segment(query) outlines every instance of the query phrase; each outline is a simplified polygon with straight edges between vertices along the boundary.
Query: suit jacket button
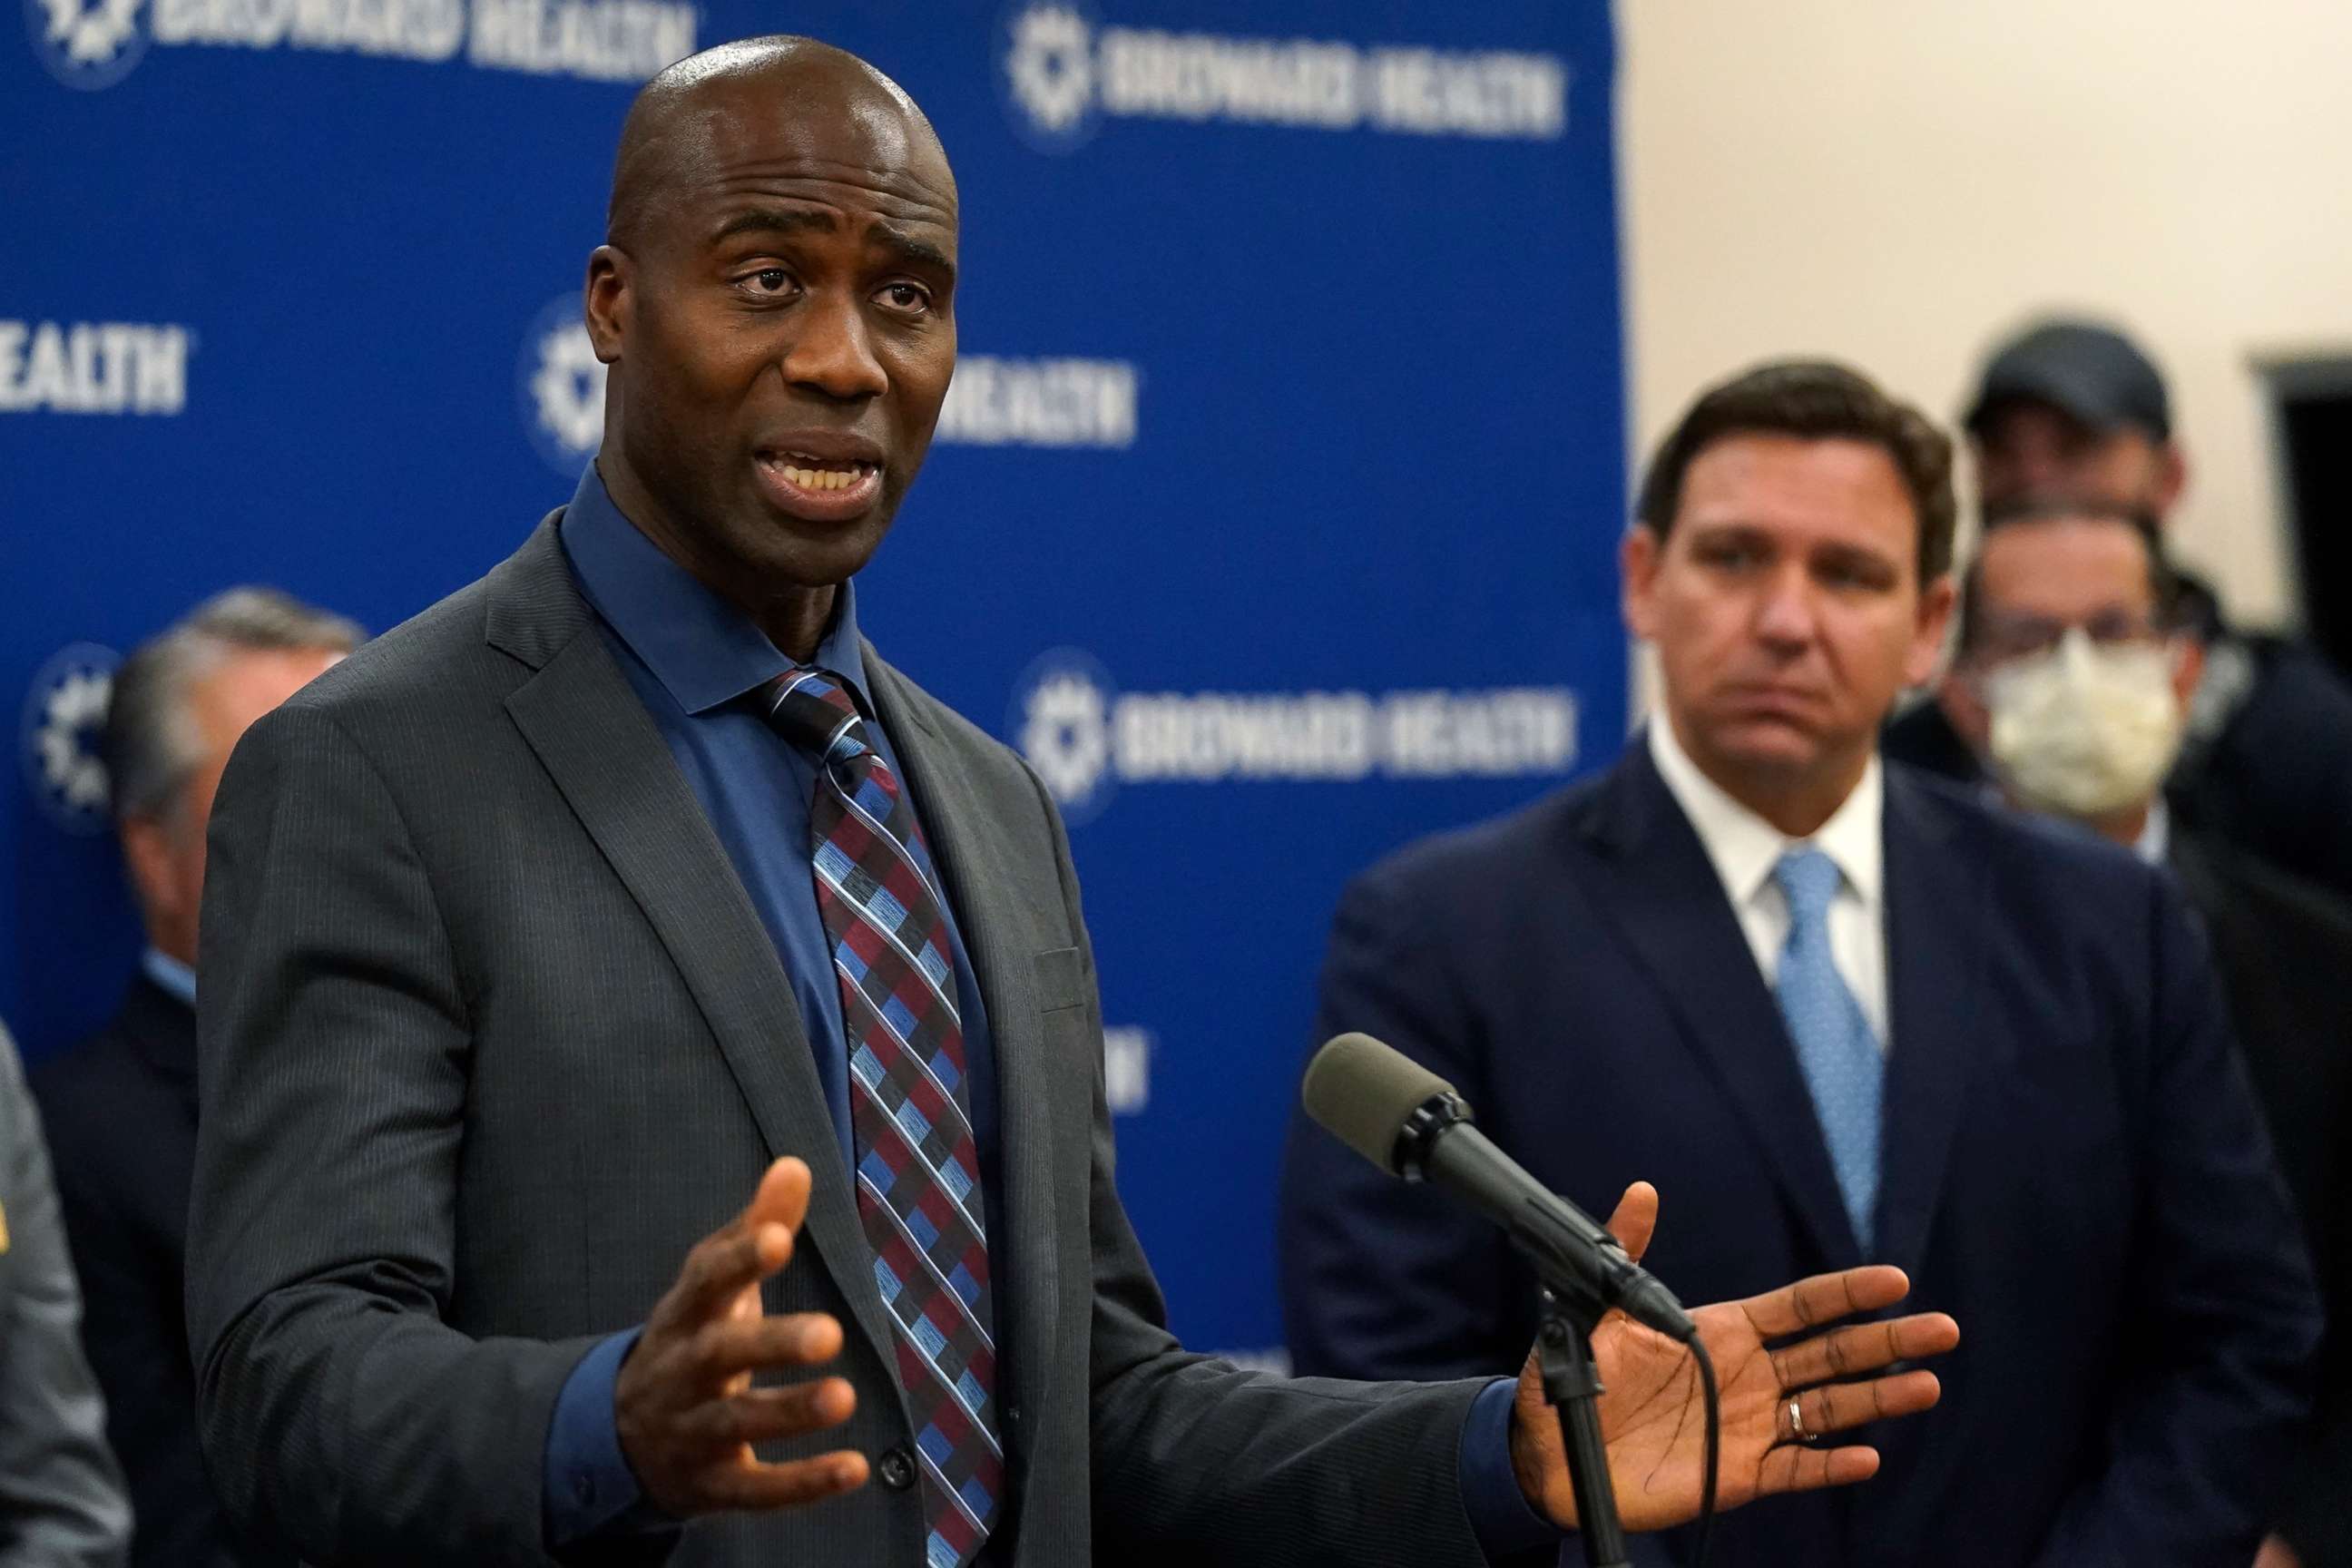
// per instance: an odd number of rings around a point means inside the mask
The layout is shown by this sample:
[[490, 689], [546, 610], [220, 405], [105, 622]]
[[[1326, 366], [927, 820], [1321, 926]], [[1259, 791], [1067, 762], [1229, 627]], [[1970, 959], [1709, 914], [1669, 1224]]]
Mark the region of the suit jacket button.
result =
[[913, 1485], [917, 1478], [915, 1462], [904, 1447], [894, 1447], [881, 1456], [877, 1467], [878, 1476], [887, 1487], [896, 1490], [906, 1490]]

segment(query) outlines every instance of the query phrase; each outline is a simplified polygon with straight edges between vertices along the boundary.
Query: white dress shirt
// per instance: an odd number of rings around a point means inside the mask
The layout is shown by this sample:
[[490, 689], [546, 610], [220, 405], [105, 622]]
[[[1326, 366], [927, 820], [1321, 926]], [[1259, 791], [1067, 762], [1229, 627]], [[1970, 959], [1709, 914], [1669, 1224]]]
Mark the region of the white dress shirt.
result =
[[1771, 873], [1785, 852], [1809, 844], [1827, 855], [1842, 873], [1827, 920], [1832, 961], [1883, 1049], [1890, 1043], [1884, 888], [1884, 780], [1881, 763], [1874, 753], [1851, 795], [1810, 839], [1791, 839], [1708, 778], [1679, 745], [1663, 712], [1646, 725], [1650, 753], [1665, 784], [1696, 833], [1723, 885], [1768, 987], [1774, 985], [1790, 921], [1788, 904]]

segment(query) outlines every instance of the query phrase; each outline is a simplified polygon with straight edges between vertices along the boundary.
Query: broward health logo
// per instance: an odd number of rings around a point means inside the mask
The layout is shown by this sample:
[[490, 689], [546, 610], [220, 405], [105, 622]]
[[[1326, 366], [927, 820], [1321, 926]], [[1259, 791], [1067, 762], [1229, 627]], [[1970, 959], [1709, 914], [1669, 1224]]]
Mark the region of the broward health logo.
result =
[[36, 52], [50, 73], [65, 85], [80, 89], [100, 89], [122, 79], [137, 63], [148, 47], [148, 37], [138, 23], [142, 0], [24, 0]]
[[63, 831], [82, 836], [100, 834], [108, 827], [110, 795], [107, 772], [98, 749], [111, 692], [111, 679], [121, 659], [110, 648], [79, 642], [64, 648], [44, 664], [34, 677], [24, 705], [20, 728], [20, 754], [28, 785], [43, 814]]
[[195, 335], [185, 326], [114, 322], [90, 323], [0, 320], [0, 413], [43, 413], [177, 416], [185, 408], [188, 361]]
[[1092, 18], [1073, 4], [1032, 4], [1009, 15], [1003, 26], [1002, 86], [1013, 110], [1013, 123], [1045, 151], [1066, 152], [1092, 134], [1095, 97]]
[[1496, 778], [1565, 774], [1579, 756], [1576, 693], [1566, 688], [1224, 692], [1119, 692], [1099, 662], [1080, 650], [1056, 649], [1039, 658], [1017, 683], [1007, 727], [1014, 743], [1073, 824], [1099, 816], [1118, 784]]
[[973, 354], [959, 359], [936, 428], [935, 439], [943, 444], [1067, 448], [1129, 448], [1137, 439], [1140, 374], [1133, 363], [1080, 358], [1018, 359]]
[[461, 60], [475, 68], [609, 81], [640, 81], [696, 49], [697, 11], [692, 0], [24, 0], [34, 48], [49, 72], [68, 87], [93, 90], [120, 81], [152, 47], [201, 46], [370, 55], [434, 64]]
[[1074, 649], [1056, 649], [1038, 658], [1018, 683], [1009, 726], [1014, 743], [1070, 821], [1088, 821], [1108, 805], [1115, 780], [1111, 751], [1110, 713], [1114, 692], [1108, 673], [1089, 656]]
[[533, 447], [549, 466], [566, 478], [575, 479], [601, 445], [606, 367], [597, 359], [583, 317], [582, 299], [575, 293], [558, 297], [541, 310], [526, 331], [518, 363], [518, 391], [521, 419]]
[[1559, 57], [1534, 53], [1229, 36], [1100, 26], [1074, 0], [1029, 0], [1008, 12], [1000, 29], [1000, 85], [1014, 128], [1042, 151], [1066, 153], [1088, 140], [1102, 118], [1129, 118], [1491, 140], [1557, 141], [1566, 132], [1570, 68]]

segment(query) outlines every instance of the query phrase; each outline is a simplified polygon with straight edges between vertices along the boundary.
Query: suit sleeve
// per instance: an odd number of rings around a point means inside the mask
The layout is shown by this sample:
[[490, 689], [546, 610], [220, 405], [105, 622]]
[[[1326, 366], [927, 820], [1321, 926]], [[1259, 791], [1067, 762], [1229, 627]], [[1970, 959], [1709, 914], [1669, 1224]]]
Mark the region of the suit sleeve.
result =
[[2326, 1084], [2329, 1135], [2325, 1141], [2323, 1163], [2312, 1174], [2312, 1191], [2304, 1195], [2323, 1231], [2313, 1245], [2326, 1260], [2322, 1289], [2329, 1325], [2317, 1422], [2291, 1495], [2275, 1526], [2311, 1568], [2352, 1564], [2352, 1510], [2345, 1497], [2346, 1479], [2352, 1477], [2352, 1039], [2334, 1029], [2315, 1034], [2314, 1086]]
[[[1464, 1429], [1485, 1379], [1427, 1386], [1357, 1384], [1314, 1379], [1286, 1380], [1184, 1352], [1166, 1328], [1164, 1302], [1116, 1191], [1110, 1124], [1097, 1053], [1088, 1231], [1092, 1275], [1090, 1402], [1093, 1532], [1097, 1561], [1135, 1568], [1192, 1568], [1210, 1563], [1249, 1568], [1478, 1568], [1486, 1563], [1464, 1508], [1458, 1465]], [[1101, 1016], [1074, 871], [1059, 819], [1040, 786], [1036, 795], [1050, 825], [1068, 918], [1084, 957], [1087, 1028], [1098, 1037]]]
[[[1471, 1220], [1439, 1192], [1394, 1181], [1314, 1124], [1294, 1105], [1278, 1211], [1280, 1289], [1286, 1334], [1297, 1371], [1322, 1375], [1421, 1380], [1516, 1373], [1534, 1339], [1533, 1282], [1517, 1268], [1499, 1231]], [[1346, 890], [1337, 911], [1321, 982], [1315, 1040], [1354, 1029], [1378, 1037], [1450, 1080], [1475, 1103], [1486, 1102], [1482, 1020], [1417, 912], [1424, 904], [1392, 863], [1361, 877]]]
[[2289, 1473], [2307, 1402], [2321, 1313], [2304, 1245], [2230, 1026], [2210, 957], [2179, 894], [2157, 883], [2149, 928], [2153, 994], [2138, 1083], [2129, 1086], [2142, 1184], [2133, 1333], [2121, 1351], [2105, 1466], [2069, 1500], [2039, 1558], [2045, 1568], [2129, 1568], [2153, 1563], [2226, 1564], [2251, 1562], [2282, 1479]]
[[[465, 987], [428, 876], [387, 784], [332, 718], [296, 703], [262, 719], [235, 751], [213, 817], [201, 943], [199, 1138], [191, 1210], [187, 1303], [202, 1443], [227, 1513], [256, 1538], [335, 1564], [543, 1563], [542, 1468], [557, 1394], [595, 1341], [476, 1340], [446, 1325], [471, 1039]], [[666, 1539], [629, 1561], [657, 1561]]]
[[79, 1339], [79, 1298], [41, 1130], [13, 1044], [0, 1033], [0, 1152], [6, 1238], [0, 1271], [7, 1282], [0, 1308], [0, 1540], [9, 1561], [81, 1568], [105, 1568], [123, 1562], [130, 1543], [131, 1514], [119, 1470], [103, 1437], [103, 1405]]
[[[2352, 1334], [2339, 1309], [2352, 1302], [2352, 1151], [2338, 1138], [2329, 1174], [2336, 1193], [2332, 1275], [2326, 1294], [2331, 1309], [2331, 1373], [2326, 1388], [2320, 1420], [2303, 1460], [2294, 1491], [2276, 1522], [2277, 1532], [2294, 1547], [2309, 1568], [2352, 1563], [2352, 1510], [2344, 1495], [2347, 1478], [2352, 1478], [2352, 1396], [2347, 1396], [2345, 1340]], [[2338, 1095], [2339, 1126], [2352, 1127], [2352, 1097]]]
[[2252, 663], [2252, 685], [2201, 762], [2187, 768], [2177, 798], [2189, 822], [2248, 847], [2285, 870], [2352, 896], [2352, 685], [2321, 656], [2306, 647], [2269, 637], [2231, 637], [2217, 647]]

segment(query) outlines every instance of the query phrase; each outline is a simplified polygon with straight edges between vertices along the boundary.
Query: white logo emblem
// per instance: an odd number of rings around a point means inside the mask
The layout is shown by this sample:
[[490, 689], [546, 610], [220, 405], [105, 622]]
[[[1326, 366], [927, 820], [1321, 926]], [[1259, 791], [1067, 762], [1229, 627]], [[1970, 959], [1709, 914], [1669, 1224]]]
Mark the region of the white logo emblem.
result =
[[1016, 121], [1044, 151], [1064, 152], [1084, 141], [1091, 132], [1096, 90], [1093, 26], [1085, 13], [1073, 5], [1047, 3], [1028, 5], [1007, 17], [1003, 82], [1011, 104], [1019, 111]]
[[1057, 649], [1040, 658], [1020, 683], [1010, 726], [1019, 749], [1069, 820], [1088, 820], [1107, 804], [1113, 786], [1110, 723], [1113, 693], [1107, 675], [1091, 658], [1076, 650]]
[[27, 695], [23, 716], [21, 744], [26, 773], [36, 799], [58, 827], [79, 835], [98, 834], [108, 827], [110, 795], [107, 771], [98, 751], [119, 658], [112, 650], [94, 644], [75, 644], [56, 654], [37, 671]]
[[1100, 664], [1085, 652], [1062, 647], [1039, 658], [1016, 683], [1006, 731], [1071, 825], [1093, 820], [1122, 785], [1254, 783], [1353, 784], [1373, 779], [1414, 780], [1556, 776], [1572, 771], [1578, 757], [1578, 698], [1570, 688], [1154, 691], [1118, 691]]
[[26, 16], [36, 49], [51, 74], [67, 86], [85, 89], [101, 89], [122, 79], [143, 55], [150, 40], [139, 26], [138, 14], [143, 0], [26, 0]]
[[1149, 1107], [1150, 1063], [1156, 1046], [1155, 1037], [1145, 1028], [1132, 1026], [1108, 1026], [1103, 1031], [1106, 1100], [1113, 1115], [1137, 1115]]
[[535, 319], [526, 336], [519, 366], [521, 414], [533, 446], [551, 467], [568, 478], [576, 478], [601, 443], [606, 367], [596, 359], [576, 295], [565, 295], [551, 302]]

